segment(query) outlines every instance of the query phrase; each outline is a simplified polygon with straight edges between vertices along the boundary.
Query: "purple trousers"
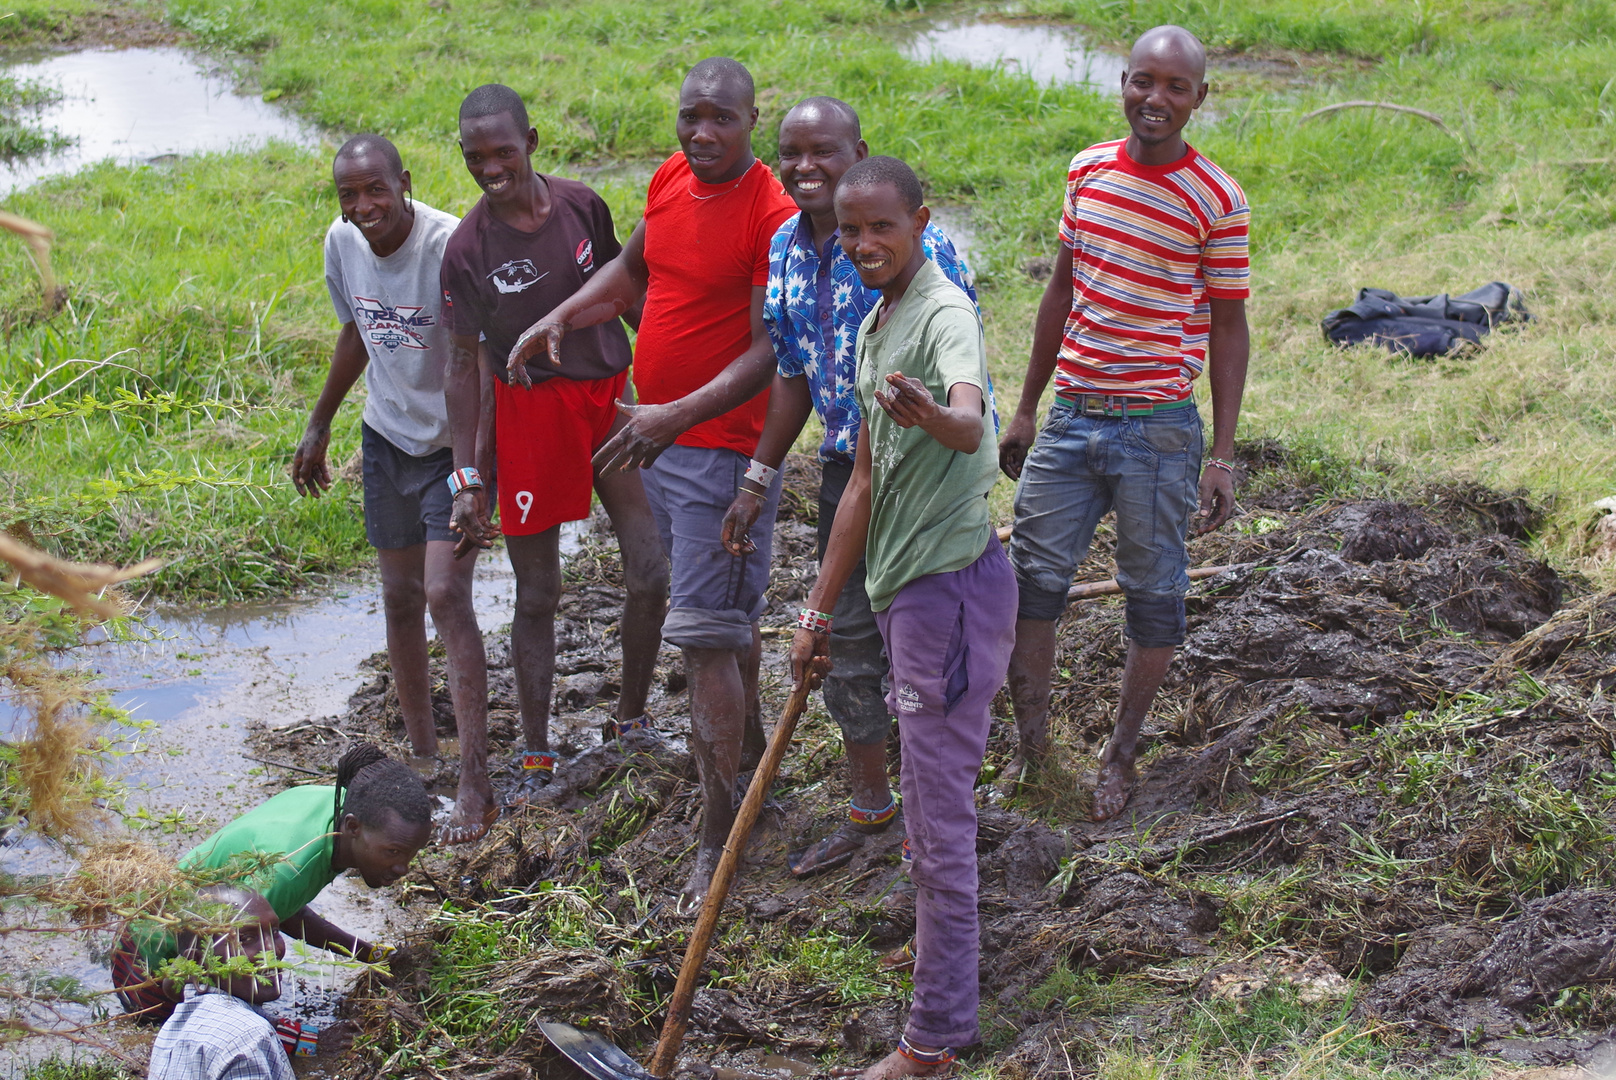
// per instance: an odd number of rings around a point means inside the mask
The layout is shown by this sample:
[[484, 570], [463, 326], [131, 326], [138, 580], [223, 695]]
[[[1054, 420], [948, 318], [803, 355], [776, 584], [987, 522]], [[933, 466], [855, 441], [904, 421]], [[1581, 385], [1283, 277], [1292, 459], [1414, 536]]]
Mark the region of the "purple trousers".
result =
[[979, 1041], [978, 1002], [979, 933], [975, 787], [989, 734], [991, 701], [1005, 680], [1014, 639], [1018, 594], [1014, 575], [998, 538], [992, 536], [981, 558], [963, 570], [921, 577], [905, 585], [877, 619], [891, 663], [889, 705], [899, 720], [902, 749], [901, 787], [905, 824], [913, 856], [910, 876], [916, 887], [914, 999], [905, 1034], [910, 1042], [929, 1047], [963, 1047]]

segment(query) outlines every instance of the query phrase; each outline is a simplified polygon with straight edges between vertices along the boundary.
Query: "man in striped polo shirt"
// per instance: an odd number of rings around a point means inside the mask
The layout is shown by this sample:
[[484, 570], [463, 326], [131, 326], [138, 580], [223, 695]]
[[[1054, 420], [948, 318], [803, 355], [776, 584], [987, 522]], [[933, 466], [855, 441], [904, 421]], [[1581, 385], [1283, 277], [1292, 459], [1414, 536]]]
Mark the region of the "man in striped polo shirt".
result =
[[[1204, 47], [1191, 33], [1174, 25], [1147, 31], [1133, 47], [1122, 81], [1122, 107], [1132, 134], [1085, 149], [1070, 164], [1055, 269], [1038, 310], [1028, 371], [1018, 409], [1000, 444], [1001, 469], [1018, 483], [1010, 557], [1019, 585], [1017, 637], [1008, 678], [1021, 746], [1013, 778], [1046, 753], [1056, 620], [1064, 610], [1068, 585], [1106, 511], [1115, 510], [1117, 579], [1125, 593], [1128, 649], [1114, 731], [1101, 757], [1092, 813], [1099, 822], [1124, 810], [1136, 778], [1135, 757], [1140, 726], [1185, 635], [1186, 539], [1198, 503], [1202, 516], [1196, 533], [1211, 531], [1227, 520], [1234, 506], [1232, 450], [1250, 351], [1247, 321], [1249, 208], [1238, 184], [1184, 141], [1181, 130], [1206, 97]], [[1214, 405], [1212, 453], [1203, 463], [1204, 438], [1191, 383], [1206, 368]], [[1035, 441], [1037, 404], [1053, 373], [1057, 397]]]

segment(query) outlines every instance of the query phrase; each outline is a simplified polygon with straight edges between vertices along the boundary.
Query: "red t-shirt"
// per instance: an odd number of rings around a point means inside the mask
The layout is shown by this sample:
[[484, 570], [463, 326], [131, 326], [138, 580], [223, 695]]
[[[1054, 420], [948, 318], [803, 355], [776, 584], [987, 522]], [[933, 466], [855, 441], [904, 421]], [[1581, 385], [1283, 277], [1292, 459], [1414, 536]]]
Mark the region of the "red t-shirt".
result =
[[[696, 180], [682, 152], [663, 162], [649, 183], [645, 216], [645, 258], [649, 272], [646, 300], [636, 342], [633, 371], [638, 400], [649, 405], [673, 401], [707, 384], [750, 346], [752, 288], [767, 285], [770, 241], [779, 224], [798, 210], [768, 166], [760, 160], [738, 180], [716, 186]], [[675, 441], [686, 446], [730, 449], [749, 455], [755, 452], [766, 414], [768, 395], [766, 391], [731, 411], [690, 428]]]
[[1185, 399], [1204, 365], [1210, 326], [1208, 299], [1243, 299], [1249, 295], [1248, 206], [1240, 186], [1217, 166], [1190, 147], [1180, 160], [1159, 167], [1134, 163], [1121, 140], [1094, 145], [1075, 156], [1070, 167], [1059, 234], [1073, 255], [1073, 302], [1059, 354], [1056, 382], [1058, 392], [1115, 394], [1171, 401]]

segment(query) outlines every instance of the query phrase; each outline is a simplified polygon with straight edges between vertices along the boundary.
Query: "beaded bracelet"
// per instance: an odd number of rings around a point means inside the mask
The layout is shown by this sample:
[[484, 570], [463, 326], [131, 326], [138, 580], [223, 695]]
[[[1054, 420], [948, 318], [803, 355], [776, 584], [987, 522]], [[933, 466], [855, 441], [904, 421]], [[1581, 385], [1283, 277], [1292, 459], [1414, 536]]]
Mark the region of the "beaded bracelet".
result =
[[1236, 474], [1237, 470], [1235, 465], [1223, 459], [1214, 457], [1207, 460], [1207, 466], [1220, 469], [1228, 473], [1232, 476]]
[[828, 633], [832, 622], [832, 615], [805, 607], [800, 610], [797, 622], [798, 627], [816, 633]]
[[448, 476], [447, 481], [452, 497], [457, 495], [462, 491], [466, 490], [483, 488], [483, 482], [477, 469], [473, 467], [464, 467], [452, 471]]
[[744, 479], [758, 484], [766, 491], [779, 471], [753, 458], [749, 461], [749, 465], [744, 475]]

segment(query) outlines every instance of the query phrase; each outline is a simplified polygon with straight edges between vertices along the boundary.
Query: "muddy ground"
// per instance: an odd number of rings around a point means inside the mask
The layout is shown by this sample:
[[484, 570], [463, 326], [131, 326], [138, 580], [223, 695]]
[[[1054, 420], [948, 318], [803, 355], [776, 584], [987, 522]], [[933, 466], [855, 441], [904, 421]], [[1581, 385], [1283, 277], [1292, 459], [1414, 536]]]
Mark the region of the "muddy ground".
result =
[[[1148, 726], [1140, 785], [1125, 820], [1088, 824], [1086, 786], [1109, 721], [1124, 652], [1119, 599], [1076, 602], [1061, 623], [1056, 700], [1059, 760], [1007, 791], [1015, 732], [1003, 694], [979, 793], [984, 1043], [968, 1060], [994, 1063], [1003, 1076], [1088, 1075], [1109, 1047], [1162, 1038], [1207, 1005], [1283, 995], [1348, 1024], [1404, 1062], [1469, 1048], [1515, 1062], [1603, 1064], [1616, 1014], [1616, 876], [1613, 872], [1613, 708], [1604, 693], [1616, 677], [1616, 596], [1592, 594], [1534, 557], [1525, 544], [1535, 513], [1521, 498], [1470, 487], [1431, 488], [1395, 501], [1331, 499], [1281, 447], [1243, 446], [1240, 513], [1225, 529], [1191, 544], [1195, 565], [1235, 565], [1191, 590], [1188, 638]], [[431, 921], [397, 966], [392, 984], [360, 988], [350, 1008], [369, 1034], [351, 1065], [355, 1075], [410, 1072], [480, 1076], [570, 1075], [533, 1026], [546, 1018], [591, 1024], [640, 1054], [652, 1044], [689, 928], [668, 914], [688, 868], [698, 808], [680, 663], [664, 651], [651, 710], [668, 745], [628, 757], [599, 738], [617, 688], [616, 614], [622, 599], [611, 534], [597, 526], [572, 562], [561, 619], [555, 729], [565, 761], [538, 804], [510, 814], [480, 847], [429, 856], [416, 877], [416, 895], [465, 914]], [[696, 1074], [803, 1073], [825, 1060], [870, 1061], [896, 1039], [907, 996], [902, 980], [876, 971], [872, 958], [911, 935], [914, 905], [898, 864], [901, 826], [870, 840], [851, 866], [811, 882], [792, 882], [782, 858], [846, 812], [837, 733], [815, 699], [753, 841], [697, 1006], [682, 1065]], [[812, 578], [814, 464], [794, 459], [766, 628], [765, 712], [784, 702], [781, 660], [791, 609]], [[273, 757], [326, 764], [355, 736], [404, 745], [383, 654], [342, 717], [258, 736]], [[490, 635], [493, 740], [503, 761], [520, 729], [504, 634]], [[1105, 528], [1080, 578], [1109, 576]], [[454, 733], [437, 659], [440, 732]], [[453, 762], [440, 765], [435, 783], [452, 792]]]

